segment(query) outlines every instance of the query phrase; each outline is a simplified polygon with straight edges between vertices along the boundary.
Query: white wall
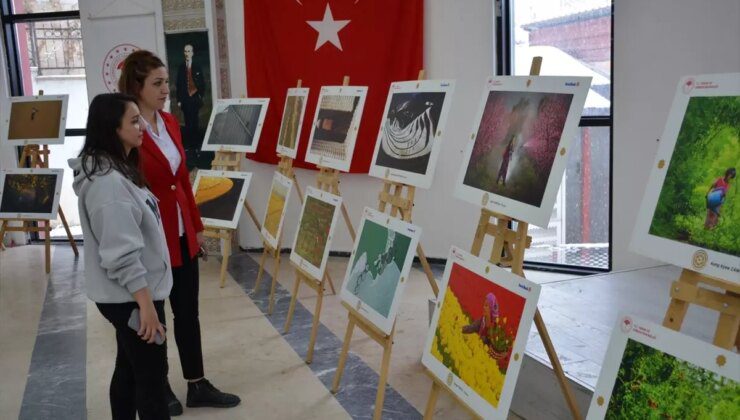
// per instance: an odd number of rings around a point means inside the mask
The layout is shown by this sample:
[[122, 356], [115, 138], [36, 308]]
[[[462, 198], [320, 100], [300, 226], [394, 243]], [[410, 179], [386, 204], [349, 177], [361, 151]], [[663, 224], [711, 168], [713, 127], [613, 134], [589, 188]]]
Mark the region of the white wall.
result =
[[637, 255], [627, 249], [645, 186], [657, 149], [657, 140], [661, 135], [678, 81], [683, 75], [710, 73], [740, 72], [740, 0], [693, 1], [689, 0], [617, 0], [615, 4], [614, 90], [613, 221], [613, 269], [625, 269], [658, 264], [654, 261]]
[[[425, 0], [425, 43], [424, 56], [427, 78], [448, 78], [457, 80], [456, 89], [432, 189], [417, 191], [414, 223], [422, 227], [422, 244], [429, 257], [446, 257], [452, 244], [468, 248], [471, 244], [479, 213], [476, 207], [452, 197], [453, 186], [462, 160], [463, 149], [473, 124], [473, 115], [477, 110], [481, 96], [480, 91], [487, 76], [493, 74], [493, 13], [491, 0], [479, 0], [460, 2], [451, 2], [447, 0]], [[226, 10], [231, 70], [232, 96], [239, 97], [246, 94], [244, 46], [244, 14], [242, 2], [226, 2]], [[364, 206], [377, 206], [377, 197], [383, 183], [378, 179], [360, 174], [342, 174], [340, 188], [356, 229]], [[248, 160], [244, 168], [254, 173], [248, 196], [249, 201], [260, 218], [264, 216], [274, 166]], [[242, 247], [261, 247], [261, 241], [253, 224], [246, 214], [241, 218], [239, 242]], [[283, 247], [292, 246], [300, 210], [294, 193], [287, 215]], [[353, 248], [346, 228], [341, 220], [332, 246], [332, 250], [349, 251]], [[297, 169], [297, 177], [302, 188], [315, 184], [316, 171]]]

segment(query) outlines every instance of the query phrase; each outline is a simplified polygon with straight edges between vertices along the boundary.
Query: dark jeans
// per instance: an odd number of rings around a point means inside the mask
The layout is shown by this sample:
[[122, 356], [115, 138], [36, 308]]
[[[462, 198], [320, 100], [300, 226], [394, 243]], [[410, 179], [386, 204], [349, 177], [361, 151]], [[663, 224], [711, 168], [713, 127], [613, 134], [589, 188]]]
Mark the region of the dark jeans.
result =
[[[97, 303], [97, 307], [105, 318], [112, 323], [116, 330], [117, 352], [115, 367], [110, 387], [110, 400], [113, 420], [135, 420], [137, 411], [141, 420], [157, 420], [170, 418], [165, 397], [166, 363], [166, 345], [148, 344], [139, 337], [127, 324], [133, 309], [139, 306], [134, 302], [111, 304]], [[155, 301], [154, 305], [160, 322], [165, 323], [164, 301]]]
[[199, 290], [199, 272], [197, 257], [190, 259], [186, 237], [182, 236], [180, 240], [181, 253], [183, 265], [172, 268], [173, 278], [173, 286], [169, 297], [174, 319], [174, 333], [184, 377], [187, 381], [202, 378], [204, 374], [198, 304]]

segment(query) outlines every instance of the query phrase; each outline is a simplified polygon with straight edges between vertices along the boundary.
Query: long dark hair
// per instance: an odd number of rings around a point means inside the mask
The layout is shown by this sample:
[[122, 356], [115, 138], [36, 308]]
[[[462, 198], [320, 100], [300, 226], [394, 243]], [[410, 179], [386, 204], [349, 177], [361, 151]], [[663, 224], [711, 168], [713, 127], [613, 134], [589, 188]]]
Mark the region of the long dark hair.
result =
[[107, 174], [113, 168], [140, 187], [148, 185], [140, 169], [140, 158], [138, 149], [134, 148], [127, 154], [116, 130], [121, 127], [122, 120], [129, 103], [136, 104], [136, 99], [131, 96], [119, 93], [98, 94], [90, 104], [86, 128], [87, 132], [85, 143], [79, 155], [82, 159], [82, 169], [88, 179], [94, 174], [98, 173]]

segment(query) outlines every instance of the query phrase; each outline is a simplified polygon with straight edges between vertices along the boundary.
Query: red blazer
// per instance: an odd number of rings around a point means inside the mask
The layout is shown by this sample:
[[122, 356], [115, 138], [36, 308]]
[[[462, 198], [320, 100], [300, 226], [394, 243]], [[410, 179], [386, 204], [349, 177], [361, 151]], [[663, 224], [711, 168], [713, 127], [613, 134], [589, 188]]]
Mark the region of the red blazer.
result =
[[181, 163], [174, 175], [169, 162], [149, 134], [144, 130], [141, 152], [141, 162], [143, 173], [150, 185], [150, 189], [159, 201], [159, 206], [172, 266], [177, 267], [183, 265], [180, 246], [177, 207], [178, 203], [182, 213], [183, 223], [190, 257], [194, 258], [198, 251], [196, 233], [204, 230], [199, 211], [196, 205], [185, 161], [185, 155], [182, 143], [179, 123], [174, 116], [160, 110], [159, 115], [164, 121], [167, 131], [177, 147], [181, 156]]

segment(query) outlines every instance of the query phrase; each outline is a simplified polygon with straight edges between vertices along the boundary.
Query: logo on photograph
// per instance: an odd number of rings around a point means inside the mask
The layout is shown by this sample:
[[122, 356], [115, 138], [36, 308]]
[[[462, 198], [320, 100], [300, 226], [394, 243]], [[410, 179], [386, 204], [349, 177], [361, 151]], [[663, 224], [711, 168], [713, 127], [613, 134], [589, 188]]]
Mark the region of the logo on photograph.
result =
[[525, 291], [531, 292], [531, 286], [527, 286], [523, 284], [519, 283], [518, 286], [522, 289], [527, 290]]
[[693, 254], [692, 261], [692, 267], [698, 270], [703, 269], [706, 265], [708, 261], [708, 255], [706, 251], [702, 250], [698, 250]]
[[446, 87], [450, 86], [450, 83], [441, 83], [440, 86], [442, 87]]
[[458, 250], [454, 248], [453, 247], [452, 252], [453, 256], [460, 260], [464, 259], [464, 255]]
[[117, 87], [119, 78], [121, 73], [124, 61], [132, 52], [141, 49], [133, 44], [119, 44], [111, 49], [106, 55], [102, 67], [102, 75], [103, 81], [108, 91], [112, 93], [118, 91]]
[[580, 82], [567, 82], [566, 81], [565, 86], [569, 86], [574, 87], [580, 86]]
[[687, 78], [683, 85], [683, 92], [686, 94], [690, 93], [694, 88], [695, 86], [695, 79], [692, 77], [688, 77], [690, 78]]
[[631, 317], [629, 316], [625, 316], [622, 320], [620, 327], [621, 331], [625, 333], [628, 333], [633, 329], [634, 323]]
[[453, 381], [453, 374], [449, 372], [446, 381], [447, 385], [450, 386], [452, 385]]

